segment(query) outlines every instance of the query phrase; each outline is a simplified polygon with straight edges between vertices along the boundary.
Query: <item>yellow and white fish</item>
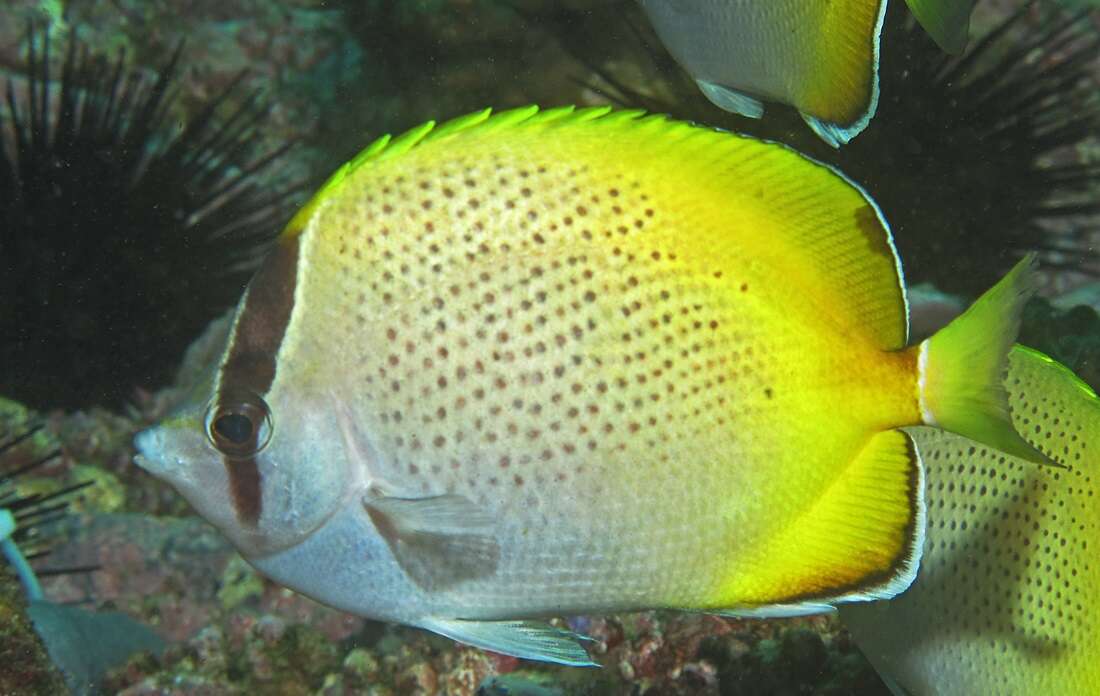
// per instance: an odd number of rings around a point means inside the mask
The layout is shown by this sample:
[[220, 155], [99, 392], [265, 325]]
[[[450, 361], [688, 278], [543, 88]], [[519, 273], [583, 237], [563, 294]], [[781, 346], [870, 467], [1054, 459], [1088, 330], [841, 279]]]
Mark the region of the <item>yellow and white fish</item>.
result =
[[[863, 131], [877, 110], [880, 36], [887, 0], [640, 0], [666, 48], [696, 81], [704, 95], [722, 109], [758, 119], [764, 114], [763, 99], [795, 106], [816, 134], [835, 147], [841, 146]], [[941, 47], [954, 54], [962, 51], [966, 45], [970, 15], [976, 0], [907, 0], [910, 10]]]
[[923, 469], [903, 425], [938, 423], [998, 446], [1031, 453], [1011, 428], [999, 376], [1031, 284], [1030, 266], [1023, 263], [957, 321], [921, 345], [907, 348], [907, 308], [897, 255], [877, 207], [861, 190], [836, 172], [782, 146], [639, 113], [529, 107], [492, 115], [486, 111], [379, 140], [337, 172], [291, 222], [241, 300], [223, 356], [187, 406], [137, 438], [141, 465], [171, 483], [264, 574], [322, 602], [361, 615], [419, 626], [470, 644], [519, 656], [579, 665], [590, 661], [575, 636], [529, 620], [549, 615], [665, 607], [767, 616], [822, 611], [834, 603], [891, 596], [907, 587], [916, 572], [923, 536]]
[[926, 465], [928, 517], [923, 560], [916, 581], [906, 593], [890, 601], [841, 607], [841, 617], [873, 664], [898, 694], [926, 695], [1017, 694], [1075, 695], [1100, 693], [1100, 565], [1094, 557], [1095, 544], [1100, 543], [1100, 508], [1097, 497], [1100, 468], [1100, 399], [1068, 369], [1035, 351], [1017, 346], [1011, 353], [1006, 381], [1014, 423], [1027, 440], [1064, 468], [1037, 466], [944, 431], [922, 428], [911, 430]]

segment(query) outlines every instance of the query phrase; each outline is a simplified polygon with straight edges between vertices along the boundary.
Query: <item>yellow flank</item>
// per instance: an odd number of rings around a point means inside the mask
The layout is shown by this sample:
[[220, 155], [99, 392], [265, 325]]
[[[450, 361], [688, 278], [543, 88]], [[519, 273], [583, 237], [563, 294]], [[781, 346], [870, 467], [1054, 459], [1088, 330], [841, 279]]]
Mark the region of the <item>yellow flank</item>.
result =
[[948, 433], [923, 428], [913, 431], [928, 468], [928, 529], [921, 569], [911, 590], [889, 602], [843, 607], [841, 616], [876, 667], [910, 694], [1100, 694], [1100, 665], [1095, 658], [1100, 645], [1100, 566], [1095, 562], [1094, 546], [1100, 535], [1100, 510], [1097, 505], [1096, 453], [1100, 448], [1100, 399], [1066, 368], [1037, 352], [1019, 346], [1011, 352], [1006, 381], [1015, 424], [1026, 439], [1060, 466], [1037, 466]]
[[[286, 235], [302, 235], [296, 300], [310, 308], [295, 314], [280, 354], [279, 379], [301, 390], [338, 388], [379, 450], [379, 476], [401, 497], [452, 494], [483, 504], [495, 519], [551, 526], [503, 555], [502, 563], [529, 563], [550, 579], [540, 593], [563, 593], [560, 606], [579, 606], [565, 579], [600, 575], [582, 594], [591, 605], [738, 608], [892, 595], [911, 580], [919, 547], [919, 467], [905, 436], [890, 429], [920, 422], [917, 351], [906, 348], [906, 304], [891, 239], [873, 202], [839, 174], [781, 146], [634, 112], [558, 109], [541, 112], [532, 107], [493, 115], [483, 112], [376, 143], [339, 173], [288, 226]], [[495, 585], [478, 596], [503, 602]], [[608, 516], [608, 501], [625, 501]]]
[[811, 23], [820, 29], [813, 34], [816, 43], [804, 47], [813, 58], [806, 62], [808, 69], [797, 75], [801, 80], [795, 91], [794, 105], [801, 111], [823, 122], [849, 127], [870, 116], [877, 98], [877, 68], [879, 57], [879, 38], [885, 2], [878, 0], [845, 0], [841, 2], [817, 3], [814, 9], [806, 10], [820, 16], [795, 20]]

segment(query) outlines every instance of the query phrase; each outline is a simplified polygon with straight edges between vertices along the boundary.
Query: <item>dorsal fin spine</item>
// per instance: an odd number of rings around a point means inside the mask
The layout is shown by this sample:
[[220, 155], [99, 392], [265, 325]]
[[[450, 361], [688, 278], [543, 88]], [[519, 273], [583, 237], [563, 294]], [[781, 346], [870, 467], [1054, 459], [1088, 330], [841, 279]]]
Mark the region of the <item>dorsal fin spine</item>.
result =
[[[308, 220], [320, 204], [339, 187], [348, 176], [369, 162], [374, 162], [401, 155], [424, 143], [437, 141], [475, 128], [483, 130], [497, 130], [522, 123], [544, 125], [574, 124], [604, 118], [616, 122], [641, 119], [646, 113], [641, 110], [628, 110], [614, 111], [608, 106], [599, 106], [577, 109], [572, 105], [543, 110], [534, 104], [495, 113], [489, 108], [457, 117], [438, 125], [433, 121], [428, 121], [397, 136], [383, 135], [334, 172], [313, 197], [301, 208], [284, 229], [282, 237], [295, 236], [303, 231]], [[654, 116], [655, 121], [665, 121], [665, 116]]]

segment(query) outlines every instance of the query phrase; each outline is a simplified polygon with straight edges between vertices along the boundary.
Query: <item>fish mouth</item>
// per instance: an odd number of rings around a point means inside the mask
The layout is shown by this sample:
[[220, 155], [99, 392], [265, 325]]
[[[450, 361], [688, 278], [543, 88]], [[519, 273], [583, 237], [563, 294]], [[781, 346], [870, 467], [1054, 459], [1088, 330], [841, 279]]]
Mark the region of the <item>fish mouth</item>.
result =
[[163, 468], [160, 455], [162, 449], [160, 445], [161, 438], [158, 426], [139, 431], [134, 437], [133, 444], [138, 451], [133, 458], [134, 464], [153, 475], [163, 475]]

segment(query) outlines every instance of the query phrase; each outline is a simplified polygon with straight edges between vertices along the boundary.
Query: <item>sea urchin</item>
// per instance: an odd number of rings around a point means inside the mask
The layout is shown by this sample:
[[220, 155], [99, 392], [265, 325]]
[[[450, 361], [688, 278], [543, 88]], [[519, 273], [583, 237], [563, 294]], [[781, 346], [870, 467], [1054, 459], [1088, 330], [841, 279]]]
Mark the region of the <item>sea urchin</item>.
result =
[[254, 262], [291, 208], [292, 188], [274, 175], [286, 147], [264, 150], [258, 132], [268, 110], [255, 93], [236, 101], [239, 80], [184, 125], [173, 129], [169, 113], [173, 80], [179, 63], [179, 48], [152, 80], [125, 68], [122, 57], [112, 63], [70, 37], [57, 85], [51, 76], [49, 34], [28, 37], [27, 64], [28, 86], [21, 92], [8, 82], [6, 128], [0, 129], [0, 360], [0, 393], [37, 408], [77, 408], [93, 404], [116, 405], [131, 396], [135, 386], [156, 387], [167, 382], [187, 345], [213, 317], [237, 300]]

